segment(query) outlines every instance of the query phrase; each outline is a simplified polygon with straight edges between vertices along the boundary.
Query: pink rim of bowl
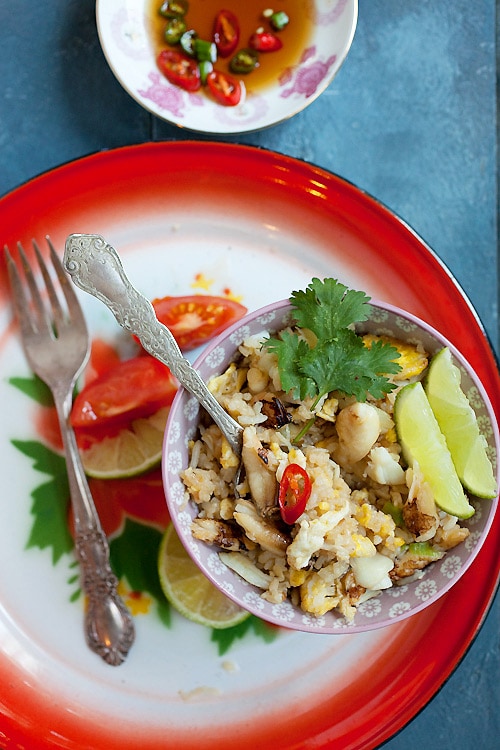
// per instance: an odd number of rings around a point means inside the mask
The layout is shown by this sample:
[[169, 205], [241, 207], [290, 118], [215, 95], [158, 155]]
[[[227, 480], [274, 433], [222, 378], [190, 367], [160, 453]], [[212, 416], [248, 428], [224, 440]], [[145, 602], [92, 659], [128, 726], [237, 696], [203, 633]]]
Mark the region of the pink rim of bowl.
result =
[[[185, 503], [183, 487], [179, 474], [188, 464], [188, 442], [196, 433], [200, 408], [196, 399], [181, 388], [172, 405], [164, 437], [162, 472], [167, 503], [172, 521], [183, 544], [192, 559], [209, 579], [232, 600], [258, 617], [279, 626], [307, 632], [347, 634], [369, 631], [399, 622], [433, 604], [455, 584], [471, 565], [479, 552], [494, 518], [498, 500], [470, 499], [477, 512], [464, 523], [471, 531], [466, 541], [449, 551], [443, 559], [427, 567], [422, 578], [411, 583], [386, 589], [380, 595], [361, 604], [351, 624], [335, 612], [330, 612], [319, 618], [307, 614], [287, 601], [275, 605], [262, 599], [259, 589], [247, 583], [221, 562], [216, 549], [193, 538], [190, 531], [190, 523], [197, 513], [194, 502]], [[370, 319], [360, 326], [360, 331], [391, 335], [404, 340], [419, 340], [431, 355], [445, 346], [449, 348], [462, 375], [462, 386], [476, 412], [481, 428], [496, 463], [497, 484], [500, 478], [500, 440], [498, 427], [488, 395], [472, 368], [452, 343], [432, 327], [411, 314], [389, 304], [372, 300]], [[205, 381], [224, 371], [234, 357], [238, 346], [246, 337], [266, 331], [276, 331], [288, 324], [291, 307], [286, 299], [248, 314], [212, 341], [193, 364]]]

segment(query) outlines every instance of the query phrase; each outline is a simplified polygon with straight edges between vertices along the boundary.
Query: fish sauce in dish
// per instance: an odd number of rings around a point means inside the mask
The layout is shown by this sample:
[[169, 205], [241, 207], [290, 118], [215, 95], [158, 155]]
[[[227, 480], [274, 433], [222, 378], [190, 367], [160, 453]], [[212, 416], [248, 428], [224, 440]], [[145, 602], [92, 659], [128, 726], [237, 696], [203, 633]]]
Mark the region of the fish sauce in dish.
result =
[[[260, 91], [275, 83], [290, 70], [300, 64], [302, 56], [311, 38], [315, 15], [315, 3], [311, 0], [287, 0], [274, 7], [275, 11], [285, 11], [290, 21], [282, 30], [274, 31], [268, 19], [262, 13], [273, 6], [263, 0], [242, 3], [231, 0], [223, 3], [219, 0], [191, 0], [184, 18], [188, 30], [194, 29], [199, 38], [213, 42], [215, 20], [221, 10], [230, 11], [237, 19], [239, 26], [239, 40], [234, 52], [227, 57], [218, 56], [214, 69], [243, 81], [247, 92]], [[248, 48], [250, 37], [259, 29], [272, 32], [282, 43], [281, 49], [275, 51], [258, 53], [259, 63], [250, 73], [235, 73], [230, 70], [231, 58], [240, 50]], [[158, 12], [162, 0], [151, 0], [149, 7], [151, 38], [156, 56], [164, 49], [180, 50], [179, 45], [169, 46], [165, 40], [164, 33], [168, 20]]]

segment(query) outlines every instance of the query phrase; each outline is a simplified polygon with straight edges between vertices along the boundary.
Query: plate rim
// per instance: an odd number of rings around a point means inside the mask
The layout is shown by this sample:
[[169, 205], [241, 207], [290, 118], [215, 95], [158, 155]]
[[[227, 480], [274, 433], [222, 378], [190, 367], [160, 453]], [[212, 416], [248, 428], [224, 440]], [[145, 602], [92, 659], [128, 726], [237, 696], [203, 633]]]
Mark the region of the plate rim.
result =
[[[133, 154], [152, 149], [156, 151], [175, 149], [194, 148], [205, 150], [221, 149], [262, 155], [266, 158], [274, 158], [298, 165], [303, 169], [319, 171], [350, 187], [358, 194], [371, 202], [377, 211], [383, 210], [391, 221], [395, 220], [398, 227], [410, 232], [424, 251], [431, 255], [433, 262], [438, 264], [453, 283], [454, 288], [468, 308], [485, 339], [491, 358], [490, 364], [498, 369], [497, 357], [480, 319], [471, 302], [449, 269], [430, 246], [408, 224], [369, 193], [359, 188], [355, 184], [324, 168], [315, 166], [298, 158], [285, 155], [265, 148], [236, 144], [182, 141], [163, 142], [159, 141], [123, 146], [113, 149], [97, 151], [77, 159], [71, 160], [44, 172], [24, 182], [0, 198], [0, 208], [19, 197], [23, 191], [53, 175], [62, 176], [65, 169], [71, 170], [85, 162], [89, 164], [94, 160], [100, 161], [109, 158], [127, 158], [129, 154]], [[496, 580], [488, 582], [489, 595], [480, 612], [474, 614], [474, 622], [468, 629], [468, 640], [462, 647], [453, 664], [448, 665], [447, 673], [443, 673], [438, 685], [429, 685], [424, 699], [416, 709], [408, 712], [404, 719], [394, 719], [377, 738], [377, 742], [382, 742], [408, 724], [417, 714], [421, 712], [459, 665], [474, 641], [489, 611], [500, 582], [500, 562]], [[498, 371], [495, 377], [498, 381]]]

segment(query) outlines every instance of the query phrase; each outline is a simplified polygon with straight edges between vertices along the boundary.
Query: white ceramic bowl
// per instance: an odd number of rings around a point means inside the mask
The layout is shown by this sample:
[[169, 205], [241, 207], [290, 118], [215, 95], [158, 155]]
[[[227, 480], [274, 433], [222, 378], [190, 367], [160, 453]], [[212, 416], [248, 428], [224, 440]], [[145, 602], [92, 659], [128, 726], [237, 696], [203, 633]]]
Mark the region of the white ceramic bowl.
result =
[[[352, 42], [357, 22], [358, 0], [314, 0], [312, 4], [315, 14], [311, 36], [305, 48], [298, 51], [296, 63], [281, 72], [276, 82], [255, 93], [249, 93], [237, 107], [227, 107], [217, 104], [202, 92], [192, 94], [170, 84], [158, 70], [150, 26], [151, 0], [97, 0], [96, 13], [99, 38], [106, 58], [115, 76], [129, 94], [147, 110], [170, 123], [198, 132], [224, 134], [249, 132], [265, 128], [288, 118], [305, 108], [321, 94], [334, 78], [346, 57]], [[247, 77], [247, 88], [251, 89], [251, 78]]]
[[[200, 406], [193, 397], [181, 388], [174, 401], [165, 433], [163, 470], [164, 484], [170, 514], [177, 531], [190, 556], [211, 581], [241, 606], [263, 619], [278, 625], [303, 631], [329, 633], [354, 633], [382, 627], [407, 618], [433, 603], [454, 585], [472, 563], [479, 551], [491, 525], [498, 501], [470, 499], [477, 512], [464, 524], [470, 528], [470, 535], [464, 542], [448, 552], [443, 559], [428, 566], [420, 580], [385, 590], [378, 596], [359, 605], [353, 622], [349, 623], [340, 615], [330, 612], [319, 618], [308, 615], [288, 601], [278, 605], [263, 600], [257, 590], [220, 562], [216, 549], [191, 537], [190, 524], [196, 514], [195, 503], [190, 503], [185, 507], [183, 501], [183, 487], [178, 473], [188, 465], [188, 442], [196, 433]], [[430, 355], [448, 345], [462, 374], [462, 386], [475, 410], [483, 433], [488, 441], [489, 451], [499, 477], [498, 457], [500, 453], [498, 428], [488, 396], [473, 370], [454, 346], [434, 329], [412, 315], [393, 306], [371, 300], [371, 318], [360, 326], [360, 331], [393, 335], [402, 340], [418, 338]], [[205, 381], [222, 372], [234, 358], [237, 347], [247, 336], [267, 330], [273, 332], [282, 329], [289, 319], [290, 304], [285, 300], [249, 314], [212, 342], [203, 352], [194, 365]]]

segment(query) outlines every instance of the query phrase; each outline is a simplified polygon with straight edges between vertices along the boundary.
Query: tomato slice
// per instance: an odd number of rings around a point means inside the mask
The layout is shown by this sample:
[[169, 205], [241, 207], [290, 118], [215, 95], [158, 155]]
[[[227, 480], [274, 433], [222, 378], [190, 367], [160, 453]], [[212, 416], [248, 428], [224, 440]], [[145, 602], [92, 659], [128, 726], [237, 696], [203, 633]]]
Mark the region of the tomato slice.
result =
[[207, 77], [207, 84], [210, 91], [214, 98], [221, 104], [225, 106], [235, 106], [240, 102], [242, 91], [240, 82], [234, 77], [217, 70], [213, 70]]
[[97, 338], [92, 341], [89, 361], [85, 371], [85, 386], [89, 383], [102, 375], [107, 371], [118, 364], [120, 360], [119, 354], [113, 346], [102, 339]]
[[71, 423], [76, 430], [89, 430], [93, 432], [103, 428], [110, 428], [125, 425], [134, 419], [149, 416], [161, 408], [171, 404], [177, 390], [177, 382], [167, 367], [151, 356], [140, 356], [119, 363], [85, 386], [77, 396], [74, 402], [71, 414]]
[[160, 70], [169, 82], [191, 92], [197, 91], [201, 86], [201, 81], [197, 60], [191, 59], [175, 50], [165, 49], [160, 52], [157, 59], [157, 63]]
[[247, 308], [235, 301], [227, 298], [199, 294], [201, 295], [175, 296], [167, 296], [160, 299], [154, 299], [152, 303], [158, 318], [173, 334], [180, 348], [186, 351], [193, 349], [220, 333], [231, 324], [246, 314]]
[[274, 34], [270, 32], [256, 32], [250, 37], [249, 46], [253, 49], [260, 52], [270, 52], [277, 51], [282, 48], [283, 44], [281, 40]]
[[239, 23], [235, 14], [228, 10], [220, 10], [215, 19], [213, 37], [220, 57], [225, 58], [231, 55], [235, 50], [238, 44], [240, 33]]

